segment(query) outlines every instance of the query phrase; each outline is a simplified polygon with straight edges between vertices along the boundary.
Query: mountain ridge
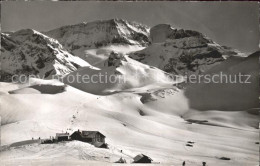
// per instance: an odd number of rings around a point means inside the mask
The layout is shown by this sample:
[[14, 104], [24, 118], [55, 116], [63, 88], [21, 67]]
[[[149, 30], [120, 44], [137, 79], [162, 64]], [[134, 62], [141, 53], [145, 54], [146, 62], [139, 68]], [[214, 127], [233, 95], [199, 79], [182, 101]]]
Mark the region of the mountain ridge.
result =
[[[241, 52], [228, 47], [219, 45], [201, 33], [196, 31], [180, 29], [174, 28], [167, 24], [160, 24], [150, 28], [147, 26], [139, 23], [131, 22], [121, 19], [112, 19], [108, 20], [102, 20], [65, 26], [42, 33], [32, 29], [27, 29], [14, 32], [1, 33], [1, 43], [2, 49], [1, 62], [3, 62], [1, 66], [1, 76], [8, 78], [14, 73], [29, 74], [39, 74], [45, 77], [52, 75], [65, 75], [76, 70], [80, 67], [88, 66], [103, 63], [107, 60], [113, 51], [129, 55], [129, 57], [142, 63], [159, 68], [164, 71], [172, 74], [183, 75], [186, 73], [193, 73], [197, 74], [202, 73], [214, 66], [221, 63], [231, 56], [244, 56]], [[46, 65], [51, 67], [45, 69]], [[26, 55], [23, 54], [26, 49]]]
[[81, 48], [97, 48], [111, 44], [121, 44], [146, 46], [149, 42], [149, 28], [145, 25], [139, 23], [131, 22], [121, 19], [111, 19], [109, 20], [101, 20], [89, 22], [85, 22], [68, 26], [64, 26], [45, 32], [45, 34], [56, 39], [62, 43], [66, 49], [71, 51], [73, 54], [77, 50]]
[[19, 75], [23, 74], [27, 76], [31, 74], [38, 75], [42, 78], [47, 78], [52, 75], [57, 75], [61, 76], [73, 71], [77, 70], [77, 68], [84, 66], [90, 66], [88, 63], [79, 58], [74, 56], [67, 52], [59, 42], [55, 39], [49, 37], [35, 30], [31, 29], [25, 29], [19, 31], [7, 34], [5, 33], [1, 33], [1, 76], [2, 74], [1, 80], [6, 81], [10, 81], [10, 77], [15, 74]]
[[213, 41], [201, 33], [196, 31], [180, 29], [172, 28], [170, 25], [164, 24], [154, 26], [151, 29], [150, 35], [153, 43], [144, 49], [130, 54], [130, 57], [136, 60], [149, 65], [157, 67], [167, 72], [177, 74], [184, 75], [188, 73], [193, 73], [197, 74], [202, 73], [214, 66], [220, 63], [231, 56], [244, 56], [243, 53], [225, 46], [222, 46]]

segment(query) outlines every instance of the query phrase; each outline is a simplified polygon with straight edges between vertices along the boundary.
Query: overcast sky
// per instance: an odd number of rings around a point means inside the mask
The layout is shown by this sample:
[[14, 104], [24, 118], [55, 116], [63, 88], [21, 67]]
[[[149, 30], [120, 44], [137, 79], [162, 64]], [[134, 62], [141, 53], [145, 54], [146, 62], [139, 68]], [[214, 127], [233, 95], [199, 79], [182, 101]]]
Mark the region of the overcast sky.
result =
[[259, 37], [259, 28], [258, 15], [259, 11], [257, 2], [91, 2], [83, 1], [51, 2], [12, 2], [2, 2], [1, 18], [2, 26], [2, 31], [15, 31], [21, 29], [30, 28], [41, 31], [45, 31], [56, 28], [60, 26], [105, 19], [118, 18], [122, 18], [131, 21], [136, 21], [151, 26], [162, 23], [167, 23], [175, 27], [200, 31], [215, 41], [222, 45], [226, 45], [241, 50], [241, 51], [252, 52], [258, 49]]

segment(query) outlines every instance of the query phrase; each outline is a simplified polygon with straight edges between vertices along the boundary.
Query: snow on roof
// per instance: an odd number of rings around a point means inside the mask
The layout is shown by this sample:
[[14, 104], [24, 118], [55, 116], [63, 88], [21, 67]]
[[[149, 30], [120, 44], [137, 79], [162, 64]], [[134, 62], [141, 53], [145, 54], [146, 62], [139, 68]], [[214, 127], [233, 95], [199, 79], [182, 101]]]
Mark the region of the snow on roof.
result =
[[[93, 137], [98, 133], [104, 137], [106, 136], [104, 135], [98, 131], [81, 131], [81, 134], [79, 134], [83, 137], [91, 137], [92, 138]], [[77, 130], [76, 132], [78, 132]]]
[[146, 157], [150, 160], [152, 161], [153, 160], [149, 157], [143, 154], [140, 154], [135, 157], [134, 158], [135, 163], [137, 161], [138, 161], [143, 158]]
[[56, 136], [69, 136], [69, 133], [56, 133]]

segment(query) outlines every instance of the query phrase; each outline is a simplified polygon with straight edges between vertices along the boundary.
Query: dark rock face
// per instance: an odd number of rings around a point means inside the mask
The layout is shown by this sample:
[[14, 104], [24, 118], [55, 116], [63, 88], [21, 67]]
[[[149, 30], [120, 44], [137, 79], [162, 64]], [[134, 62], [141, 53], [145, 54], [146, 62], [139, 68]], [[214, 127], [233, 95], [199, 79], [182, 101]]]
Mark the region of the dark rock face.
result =
[[155, 43], [165, 42], [168, 39], [179, 39], [189, 37], [205, 38], [203, 39], [206, 40], [207, 43], [212, 43], [212, 41], [208, 39], [201, 33], [196, 31], [180, 29], [176, 29], [171, 27], [170, 25], [166, 24], [160, 24], [155, 26], [150, 29], [150, 34], [152, 42]]
[[117, 52], [111, 52], [109, 57], [107, 61], [107, 65], [109, 66], [113, 66], [118, 67], [121, 65], [122, 65], [122, 61], [125, 61], [126, 63], [126, 57], [125, 59], [124, 55], [116, 53]]

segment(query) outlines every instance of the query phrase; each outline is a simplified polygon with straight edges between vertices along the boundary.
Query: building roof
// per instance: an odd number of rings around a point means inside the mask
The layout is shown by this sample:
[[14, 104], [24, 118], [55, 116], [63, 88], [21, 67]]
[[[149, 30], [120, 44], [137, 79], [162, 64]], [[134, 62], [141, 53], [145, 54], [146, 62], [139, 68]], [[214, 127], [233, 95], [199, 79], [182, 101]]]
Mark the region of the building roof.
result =
[[58, 137], [63, 136], [69, 136], [69, 133], [56, 133], [57, 138]]
[[[92, 138], [98, 133], [104, 137], [106, 136], [104, 135], [98, 131], [80, 131], [80, 135], [83, 137], [88, 138]], [[78, 131], [73, 132], [76, 133], [78, 133]]]
[[143, 154], [140, 154], [135, 157], [134, 158], [134, 162], [136, 162], [140, 160], [145, 157], [146, 158], [147, 158], [152, 161], [153, 161], [151, 158]]

